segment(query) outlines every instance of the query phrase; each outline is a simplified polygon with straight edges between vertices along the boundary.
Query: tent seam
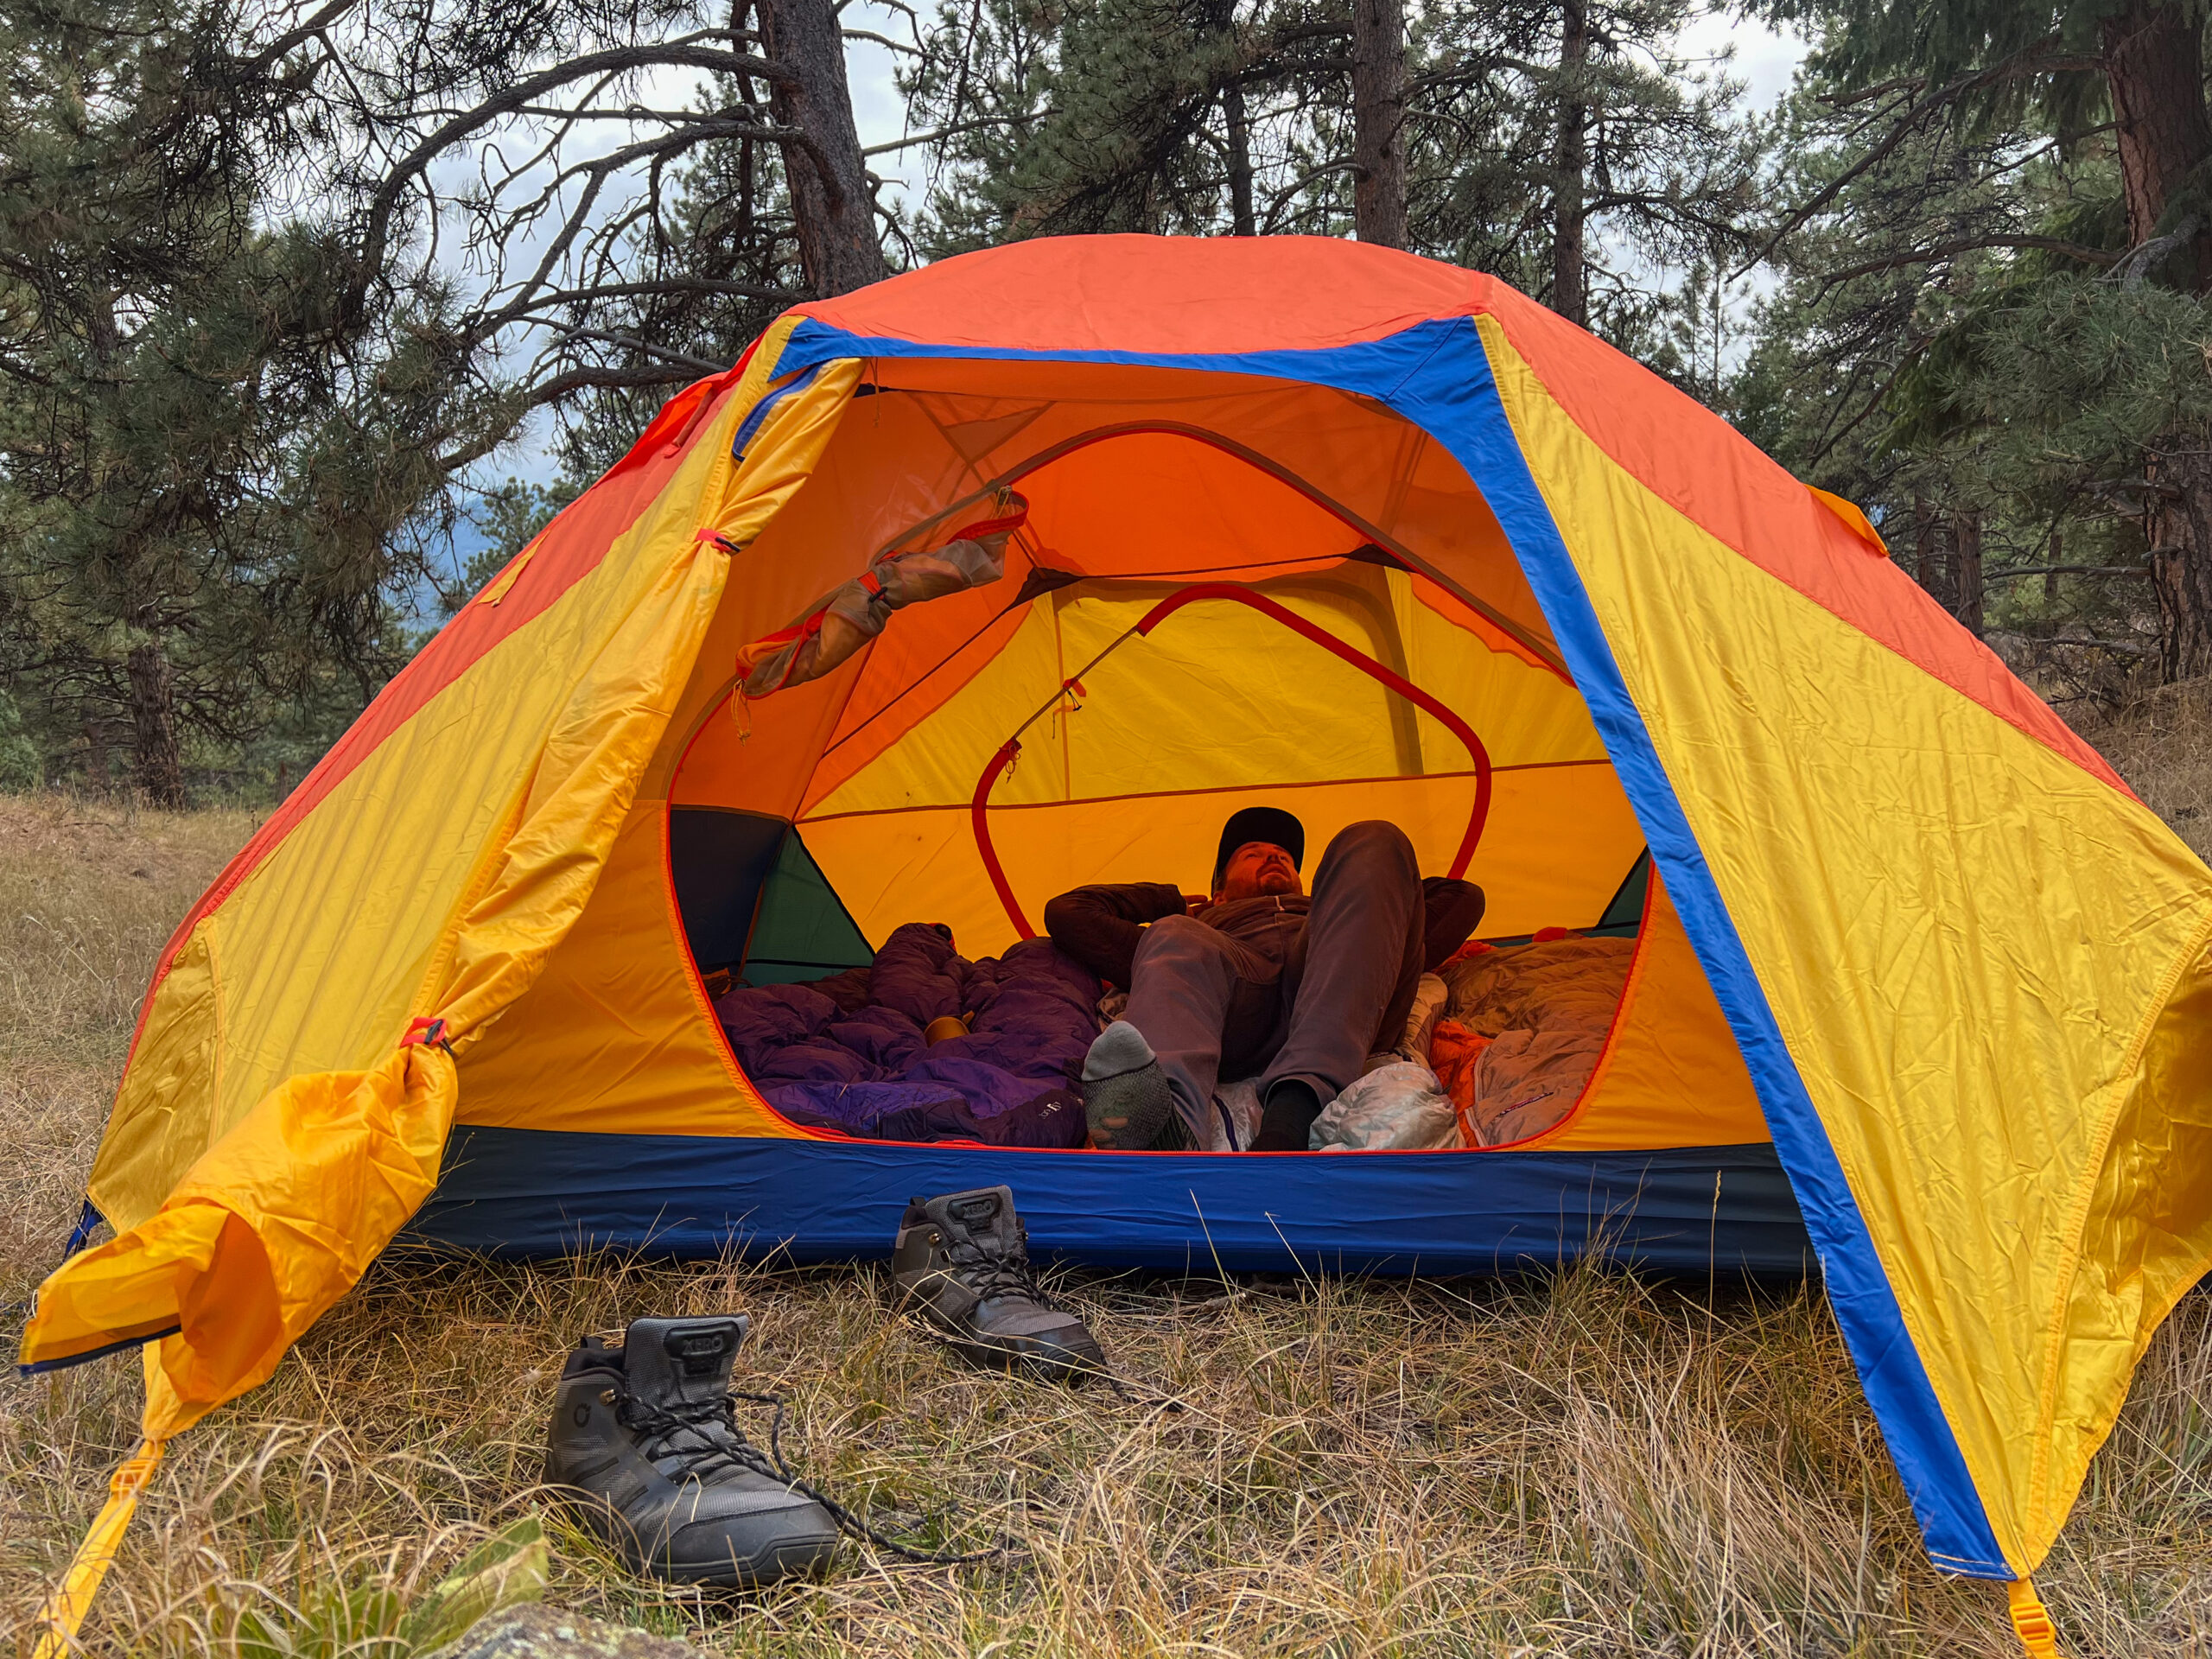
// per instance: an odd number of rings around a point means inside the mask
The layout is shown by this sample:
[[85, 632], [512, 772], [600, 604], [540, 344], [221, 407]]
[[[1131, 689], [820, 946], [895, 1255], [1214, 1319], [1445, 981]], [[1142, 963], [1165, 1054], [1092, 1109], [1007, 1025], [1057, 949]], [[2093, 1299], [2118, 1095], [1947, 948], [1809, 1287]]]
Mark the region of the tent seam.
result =
[[[2113, 1133], [2140, 1089], [2143, 1055], [2183, 975], [2212, 945], [2212, 914], [2208, 914], [2189, 944], [2177, 953], [2162, 977], [2119, 1069], [2112, 1103], [2104, 1114], [2069, 1209], [2063, 1269], [2044, 1331], [2051, 1344], [2038, 1387], [2037, 1440], [2032, 1457], [2029, 1497], [2039, 1520], [2049, 1506], [2052, 1430], [2056, 1423], [2057, 1378], [2065, 1347], [2062, 1336], [2065, 1312], [2080, 1274], [2088, 1218], [2109, 1160]], [[2131, 1350], [2138, 1361], [2150, 1339], [2139, 1330], [2131, 1334]], [[2107, 1423], [2097, 1443], [2108, 1437], [2111, 1425]], [[2154, 1334], [2159, 1320], [2152, 1320], [2148, 1327]]]

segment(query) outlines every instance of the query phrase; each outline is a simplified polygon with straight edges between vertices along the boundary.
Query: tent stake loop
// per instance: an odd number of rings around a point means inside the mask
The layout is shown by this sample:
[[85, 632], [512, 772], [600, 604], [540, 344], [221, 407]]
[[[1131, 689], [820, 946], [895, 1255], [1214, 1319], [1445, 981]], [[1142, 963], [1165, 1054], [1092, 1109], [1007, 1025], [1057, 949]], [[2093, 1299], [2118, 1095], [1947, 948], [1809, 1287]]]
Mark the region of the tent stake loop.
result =
[[2009, 1612], [2013, 1627], [2029, 1659], [2061, 1659], [2054, 1625], [2030, 1578], [2023, 1578], [2007, 1583]]
[[143, 1491], [164, 1454], [165, 1441], [149, 1437], [111, 1477], [108, 1498], [86, 1534], [61, 1581], [42, 1607], [35, 1624], [41, 1633], [32, 1659], [66, 1659], [75, 1647], [78, 1630], [114, 1558]]

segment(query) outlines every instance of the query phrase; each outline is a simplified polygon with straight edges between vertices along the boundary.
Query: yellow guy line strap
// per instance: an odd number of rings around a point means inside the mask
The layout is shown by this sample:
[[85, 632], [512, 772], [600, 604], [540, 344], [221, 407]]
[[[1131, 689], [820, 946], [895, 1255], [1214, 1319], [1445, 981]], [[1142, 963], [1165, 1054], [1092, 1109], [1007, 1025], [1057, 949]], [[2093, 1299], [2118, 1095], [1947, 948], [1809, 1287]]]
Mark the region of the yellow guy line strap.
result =
[[2023, 1578], [2007, 1583], [2011, 1620], [2026, 1653], [2032, 1659], [2060, 1659], [2054, 1626], [2030, 1579]]
[[79, 1546], [60, 1586], [43, 1606], [35, 1624], [41, 1632], [32, 1659], [65, 1659], [75, 1645], [76, 1633], [111, 1562], [141, 1495], [164, 1453], [165, 1442], [148, 1438], [111, 1477], [109, 1497]]

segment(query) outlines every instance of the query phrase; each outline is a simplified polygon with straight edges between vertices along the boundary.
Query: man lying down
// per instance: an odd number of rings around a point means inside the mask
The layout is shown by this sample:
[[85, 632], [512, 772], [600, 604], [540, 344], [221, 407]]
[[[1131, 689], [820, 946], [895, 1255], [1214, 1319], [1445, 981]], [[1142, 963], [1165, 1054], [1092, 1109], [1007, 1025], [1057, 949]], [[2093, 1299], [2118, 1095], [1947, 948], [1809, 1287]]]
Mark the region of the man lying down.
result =
[[1471, 937], [1485, 907], [1482, 889], [1463, 880], [1420, 877], [1412, 842], [1394, 823], [1369, 820], [1344, 828], [1325, 849], [1308, 898], [1300, 881], [1306, 832], [1297, 817], [1277, 808], [1255, 805], [1232, 814], [1221, 836], [1210, 899], [1188, 900], [1173, 884], [1087, 885], [1051, 900], [1044, 918], [1052, 942], [1091, 972], [1128, 989], [1128, 1007], [1090, 1046], [1083, 1074], [1091, 1144], [1109, 1150], [1173, 1150], [1202, 1146], [1218, 1083], [1256, 1075], [1263, 1115], [1251, 1151], [1306, 1151], [1313, 1120], [1403, 1027], [1421, 973], [1437, 967]]

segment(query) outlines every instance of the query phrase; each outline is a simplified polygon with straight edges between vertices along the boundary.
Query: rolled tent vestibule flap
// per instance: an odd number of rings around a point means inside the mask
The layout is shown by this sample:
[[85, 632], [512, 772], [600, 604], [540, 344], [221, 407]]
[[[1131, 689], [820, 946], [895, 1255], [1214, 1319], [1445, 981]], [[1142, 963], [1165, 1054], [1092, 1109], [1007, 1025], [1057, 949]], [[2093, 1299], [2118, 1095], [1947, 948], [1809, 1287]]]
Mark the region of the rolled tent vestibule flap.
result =
[[1027, 519], [1027, 505], [1014, 491], [997, 491], [989, 518], [968, 524], [942, 547], [885, 551], [857, 576], [842, 583], [792, 622], [740, 651], [734, 696], [755, 698], [819, 678], [853, 656], [881, 632], [892, 613], [906, 607], [996, 582], [1003, 575], [1006, 541]]
[[[156, 1365], [212, 1404], [251, 1384], [396, 1226], [453, 1118], [446, 1184], [415, 1224], [428, 1235], [526, 1250], [594, 1238], [713, 1249], [745, 1237], [811, 1256], [881, 1250], [885, 1194], [1014, 1179], [1040, 1243], [1106, 1262], [1273, 1249], [1264, 1221], [1310, 1257], [1425, 1269], [1570, 1254], [1613, 1240], [1664, 1264], [1712, 1219], [1757, 1260], [1789, 1192], [1935, 1560], [1953, 1570], [2024, 1582], [2060, 1528], [2149, 1336], [2212, 1255], [2212, 877], [2082, 742], [1886, 560], [1866, 524], [1791, 480], [1726, 425], [1579, 330], [1487, 278], [1357, 244], [1053, 238], [950, 260], [782, 319], [739, 372], [690, 393], [402, 677], [199, 908], [162, 965], [92, 1183], [124, 1235], [49, 1281], [25, 1356], [67, 1360], [183, 1311]], [[808, 971], [918, 918], [949, 923], [970, 956], [1002, 949], [1045, 897], [1078, 880], [1205, 877], [1212, 827], [1255, 791], [1301, 813], [1313, 841], [1369, 816], [1402, 823], [1430, 870], [1449, 867], [1489, 783], [1468, 871], [1492, 896], [1486, 934], [1600, 923], [1649, 849], [1634, 970], [1585, 1100], [1552, 1134], [1495, 1153], [1216, 1158], [833, 1142], [774, 1114], [723, 1043], [692, 962], [703, 915], [734, 961]], [[865, 650], [734, 715], [741, 653], [932, 518], [947, 527], [996, 486], [1031, 503], [1001, 578], [901, 609]], [[410, 1117], [396, 1085], [346, 1084], [365, 1148], [408, 1147], [390, 1201], [312, 1220], [348, 1243], [301, 1295], [280, 1288], [313, 1250], [263, 1202], [303, 1179], [257, 1100], [390, 1069], [410, 1019], [443, 1016], [463, 980], [488, 988], [452, 1025], [458, 1064], [417, 1042], [399, 1061], [437, 1103]], [[216, 1167], [224, 1247], [143, 1254], [201, 1194]], [[591, 805], [532, 810], [552, 746], [575, 755]], [[649, 643], [619, 629], [669, 582], [696, 600]], [[193, 1319], [233, 1259], [270, 1267], [220, 1280], [252, 1342]], [[1077, 672], [1173, 595], [1212, 584], [1156, 628]], [[1040, 707], [981, 810], [977, 780]], [[1478, 736], [1486, 762], [1403, 687], [1418, 689]], [[392, 785], [458, 753], [434, 791]], [[497, 952], [474, 943], [501, 917], [520, 930]], [[315, 995], [340, 971], [359, 996]]]

